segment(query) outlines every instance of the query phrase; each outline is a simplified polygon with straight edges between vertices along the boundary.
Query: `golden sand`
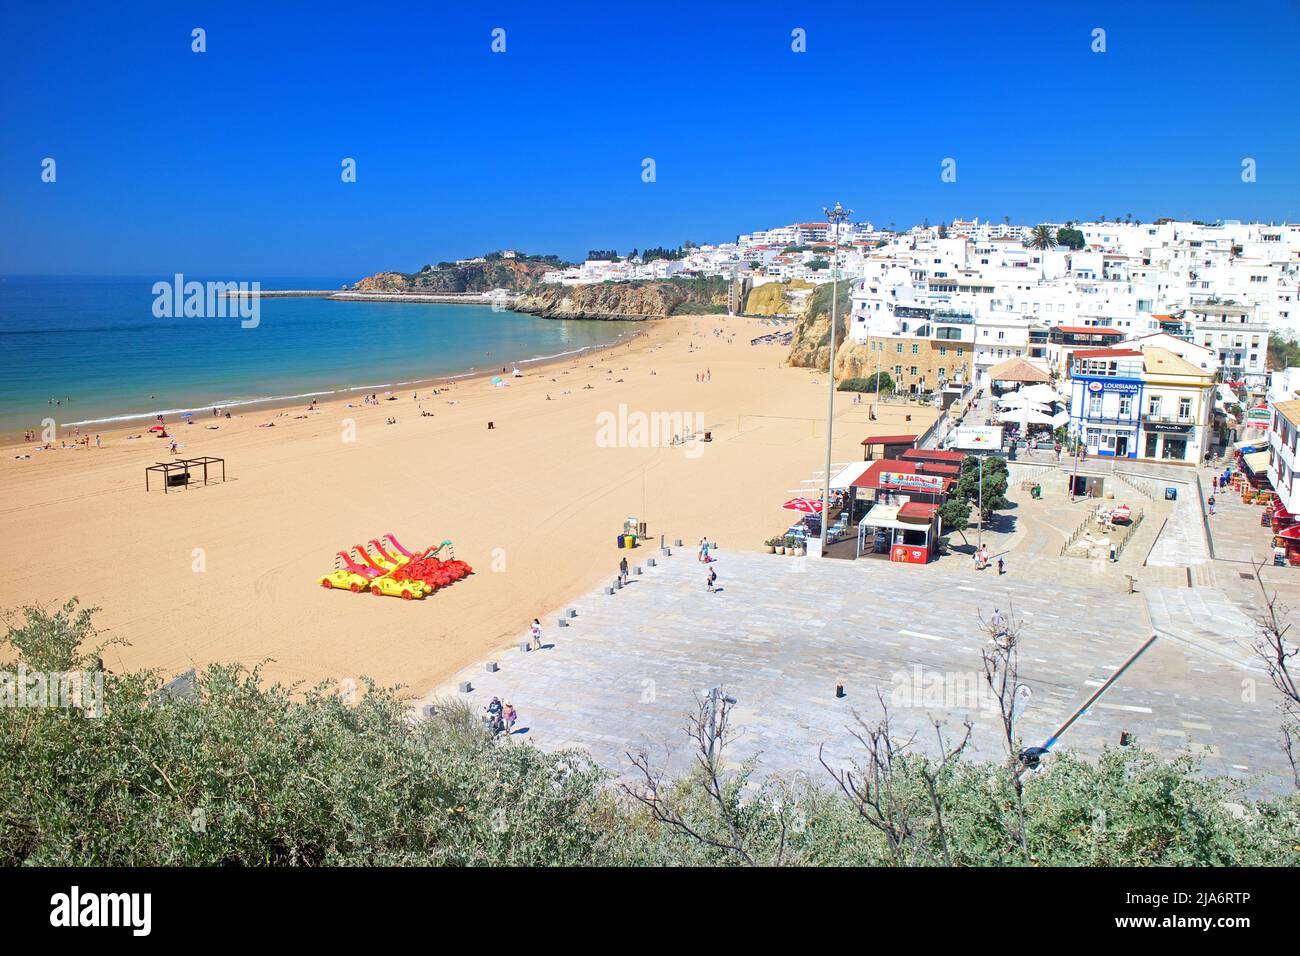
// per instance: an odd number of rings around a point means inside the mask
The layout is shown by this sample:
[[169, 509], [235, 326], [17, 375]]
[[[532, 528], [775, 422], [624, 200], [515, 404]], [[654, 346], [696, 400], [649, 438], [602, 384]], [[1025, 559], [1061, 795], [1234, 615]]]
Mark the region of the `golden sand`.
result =
[[[171, 457], [159, 438], [126, 439], [153, 424], [103, 433], [104, 448], [46, 451], [18, 461], [22, 447], [7, 448], [0, 468], [6, 547], [0, 553], [0, 607], [55, 605], [72, 596], [103, 610], [96, 617], [104, 635], [127, 640], [104, 655], [109, 670], [159, 667], [167, 676], [214, 662], [266, 663], [265, 675], [286, 682], [369, 677], [421, 693], [526, 631], [533, 617], [543, 617], [614, 576], [620, 556], [615, 537], [629, 516], [647, 523], [650, 535], [695, 542], [705, 534], [722, 549], [757, 550], [796, 517], [779, 506], [824, 467], [825, 374], [783, 366], [785, 347], [748, 343], [772, 327], [757, 320], [704, 316], [648, 322], [645, 334], [607, 350], [536, 367], [499, 389], [484, 378], [464, 379], [436, 397], [419, 388], [423, 418], [409, 388], [374, 407], [341, 399], [309, 413], [301, 406], [171, 426], [185, 456], [225, 457], [229, 481], [175, 492], [145, 491], [144, 466]], [[325, 591], [315, 582], [333, 567], [335, 553], [390, 531], [411, 551], [449, 538], [477, 573], [420, 601]], [[871, 432], [922, 432], [934, 418], [933, 408], [882, 404], [878, 422], [843, 394], [836, 397], [835, 462], [861, 459], [861, 439]], [[639, 432], [637, 413], [681, 416], [713, 433], [709, 444], [645, 446], [655, 436]]]

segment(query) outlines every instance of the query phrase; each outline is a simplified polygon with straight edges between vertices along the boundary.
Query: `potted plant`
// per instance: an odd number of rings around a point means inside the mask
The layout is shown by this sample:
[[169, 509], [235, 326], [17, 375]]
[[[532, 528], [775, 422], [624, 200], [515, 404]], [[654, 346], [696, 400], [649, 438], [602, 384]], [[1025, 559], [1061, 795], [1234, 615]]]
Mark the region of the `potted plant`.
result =
[[792, 536], [788, 536], [785, 540], [785, 553], [792, 556], [798, 553], [798, 544], [797, 539]]
[[777, 538], [770, 538], [765, 541], [766, 552], [770, 554], [774, 554], [776, 550]]

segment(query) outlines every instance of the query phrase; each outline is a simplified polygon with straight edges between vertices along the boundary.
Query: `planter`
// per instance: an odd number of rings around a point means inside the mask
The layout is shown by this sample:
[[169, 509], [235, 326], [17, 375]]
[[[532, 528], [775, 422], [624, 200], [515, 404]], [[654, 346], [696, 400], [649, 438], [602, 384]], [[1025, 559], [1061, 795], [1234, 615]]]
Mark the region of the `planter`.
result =
[[769, 555], [775, 553], [775, 549], [774, 546], [768, 545], [766, 547], [766, 551]]
[[785, 551], [784, 546], [778, 546], [774, 549], [777, 554], [784, 555]]

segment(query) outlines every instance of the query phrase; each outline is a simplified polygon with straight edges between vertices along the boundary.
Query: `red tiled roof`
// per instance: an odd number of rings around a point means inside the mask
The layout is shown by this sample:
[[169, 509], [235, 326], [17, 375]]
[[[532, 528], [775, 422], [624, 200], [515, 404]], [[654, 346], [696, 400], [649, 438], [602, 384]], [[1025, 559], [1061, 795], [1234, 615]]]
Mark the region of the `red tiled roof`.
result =
[[1129, 349], [1115, 348], [1113, 349], [1103, 349], [1075, 350], [1072, 354], [1075, 359], [1082, 359], [1112, 357], [1141, 357], [1142, 353], [1139, 351]]
[[911, 444], [915, 442], [918, 436], [914, 434], [908, 435], [900, 435], [874, 436], [866, 438], [860, 443], [863, 445], [871, 445], [880, 444], [884, 445], [905, 444]]
[[954, 464], [938, 463], [930, 461], [918, 462], [918, 470], [928, 474], [950, 475], [955, 476], [960, 475], [960, 466]]
[[[880, 477], [883, 473], [902, 474], [925, 474], [920, 469], [917, 463], [899, 459], [895, 460], [883, 459], [873, 463], [870, 468], [857, 479], [851, 483], [851, 487], [858, 487], [868, 489], [877, 489], [881, 488]], [[942, 493], [947, 493], [955, 483], [952, 478], [944, 478]], [[935, 477], [943, 477], [939, 475], [931, 475]]]
[[926, 461], [926, 460], [944, 463], [954, 462], [960, 464], [966, 456], [963, 452], [946, 450], [930, 449], [910, 449], [900, 456], [907, 460]]
[[1075, 334], [1091, 334], [1124, 335], [1121, 331], [1115, 329], [1103, 327], [1065, 326], [1058, 326], [1059, 331]]
[[904, 519], [912, 518], [919, 519], [931, 519], [938, 511], [938, 505], [918, 502], [908, 502], [899, 509], [898, 516]]

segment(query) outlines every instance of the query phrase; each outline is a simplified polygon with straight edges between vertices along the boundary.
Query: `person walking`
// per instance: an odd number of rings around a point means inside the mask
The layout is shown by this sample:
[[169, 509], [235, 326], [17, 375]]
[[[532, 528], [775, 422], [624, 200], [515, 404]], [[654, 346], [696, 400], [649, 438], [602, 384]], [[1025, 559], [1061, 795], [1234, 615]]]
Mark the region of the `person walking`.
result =
[[703, 563], [707, 563], [711, 560], [709, 553], [711, 545], [707, 538], [707, 537], [701, 539], [702, 559]]
[[620, 560], [619, 567], [619, 577], [620, 583], [627, 584], [629, 566], [626, 557], [624, 557]]
[[513, 732], [513, 728], [518, 718], [518, 713], [509, 700], [505, 700], [503, 704], [501, 715], [503, 728], [503, 732], [508, 738]]
[[715, 593], [716, 589], [715, 584], [717, 575], [714, 568], [709, 568], [706, 578], [706, 588], [709, 593]]
[[1004, 559], [1000, 556], [997, 561], [997, 570], [998, 576], [1002, 576], [1004, 573]]
[[533, 649], [540, 650], [542, 647], [542, 630], [539, 619], [535, 618], [530, 628], [531, 644]]
[[1215, 508], [1216, 500], [1214, 495], [1211, 495], [1207, 501], [1209, 511], [1209, 515], [1212, 516], [1215, 514]]
[[996, 607], [990, 620], [990, 625], [994, 633], [995, 639], [1001, 639], [1005, 632], [1005, 630], [1002, 617], [998, 608]]

